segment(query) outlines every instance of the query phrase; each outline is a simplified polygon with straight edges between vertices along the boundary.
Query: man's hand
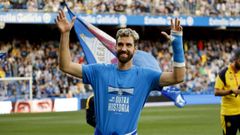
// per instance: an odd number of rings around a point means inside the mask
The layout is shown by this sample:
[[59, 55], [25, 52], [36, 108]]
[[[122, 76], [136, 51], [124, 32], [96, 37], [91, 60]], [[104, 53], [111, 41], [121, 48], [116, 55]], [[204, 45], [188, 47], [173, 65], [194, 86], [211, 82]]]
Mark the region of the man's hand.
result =
[[68, 22], [68, 21], [65, 14], [63, 10], [61, 9], [59, 12], [57, 17], [55, 21], [56, 21], [57, 26], [61, 33], [70, 32], [70, 31], [72, 28], [76, 19], [76, 17], [72, 17], [74, 18], [70, 21], [72, 22]]
[[[174, 23], [172, 18], [171, 20], [171, 31], [178, 32], [182, 32], [182, 28], [183, 29], [181, 25], [180, 27], [180, 20], [176, 18], [175, 17], [175, 23]], [[169, 35], [165, 32], [161, 32], [161, 33], [169, 42], [171, 40], [171, 36]]]
[[233, 89], [232, 91], [236, 96], [235, 97], [239, 96], [237, 95], [240, 94], [240, 90], [238, 89]]

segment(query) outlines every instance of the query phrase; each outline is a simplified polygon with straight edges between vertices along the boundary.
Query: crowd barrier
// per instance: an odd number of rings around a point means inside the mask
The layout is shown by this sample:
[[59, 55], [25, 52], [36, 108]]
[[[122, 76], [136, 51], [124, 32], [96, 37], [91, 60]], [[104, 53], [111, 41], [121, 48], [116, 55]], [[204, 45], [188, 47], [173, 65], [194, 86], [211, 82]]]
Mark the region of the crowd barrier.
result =
[[[29, 113], [50, 112], [56, 112], [75, 111], [79, 111], [77, 110], [85, 109], [86, 105], [86, 101], [87, 99], [78, 98], [74, 97], [76, 98], [67, 98], [41, 99], [37, 99], [25, 101], [21, 101], [21, 100], [16, 102], [6, 101], [0, 101], [0, 114], [21, 113]], [[209, 104], [220, 104], [221, 97], [217, 97], [213, 95], [184, 95], [184, 98], [188, 104], [185, 105]], [[161, 106], [172, 106], [175, 104], [174, 103], [165, 97], [161, 96], [150, 96], [147, 101], [147, 102], [144, 107]]]

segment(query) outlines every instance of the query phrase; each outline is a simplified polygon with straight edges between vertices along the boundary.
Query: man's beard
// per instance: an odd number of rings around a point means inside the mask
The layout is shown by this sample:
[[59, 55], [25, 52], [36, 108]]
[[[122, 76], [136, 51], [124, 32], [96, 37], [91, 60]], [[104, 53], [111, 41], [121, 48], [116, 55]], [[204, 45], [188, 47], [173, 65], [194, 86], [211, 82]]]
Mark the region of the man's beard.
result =
[[[128, 51], [118, 51], [117, 54], [118, 61], [124, 64], [131, 60], [133, 56], [133, 54], [132, 54]], [[124, 58], [120, 56], [123, 54], [127, 54], [127, 57], [124, 57]]]

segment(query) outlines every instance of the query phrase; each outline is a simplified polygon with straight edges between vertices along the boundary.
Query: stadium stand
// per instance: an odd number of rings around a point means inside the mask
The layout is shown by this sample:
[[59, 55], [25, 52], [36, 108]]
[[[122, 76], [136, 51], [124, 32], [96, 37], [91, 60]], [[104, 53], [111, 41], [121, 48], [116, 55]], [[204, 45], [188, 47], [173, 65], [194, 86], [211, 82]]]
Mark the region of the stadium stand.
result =
[[[82, 84], [80, 80], [71, 77], [61, 72], [58, 68], [58, 45], [59, 43], [55, 27], [52, 25], [45, 26], [40, 24], [25, 26], [22, 29], [17, 27], [24, 24], [7, 24], [6, 28], [0, 31], [0, 51], [5, 50], [8, 54], [0, 60], [0, 77], [33, 77], [33, 98], [58, 97], [71, 97], [78, 96], [87, 97], [91, 92], [91, 88]], [[230, 52], [235, 48], [240, 46], [240, 41], [236, 36], [240, 32], [229, 29], [219, 30], [216, 27], [210, 28], [204, 28], [204, 30], [199, 32], [199, 27], [188, 27], [184, 28], [185, 35], [184, 45], [187, 68], [187, 75], [184, 83], [178, 86], [184, 91], [184, 94], [212, 94], [214, 81], [215, 77], [219, 70], [229, 62]], [[149, 15], [172, 15], [176, 16], [180, 15], [201, 16], [240, 16], [240, 0], [231, 0], [227, 2], [224, 0], [204, 0], [200, 1], [196, 0], [130, 0], [125, 1], [123, 0], [116, 1], [110, 0], [90, 0], [86, 1], [80, 0], [67, 0], [69, 7], [77, 13], [90, 14], [106, 13], [111, 14], [125, 14], [130, 15], [134, 14]], [[143, 37], [139, 44], [139, 49], [143, 50], [152, 54], [158, 59], [163, 70], [168, 70], [172, 63], [167, 62], [171, 59], [171, 49], [168, 44], [161, 40], [159, 40], [160, 34], [152, 36], [152, 33], [160, 33], [161, 29], [168, 29], [165, 27], [158, 28], [154, 31], [148, 29], [154, 29], [157, 27], [141, 26], [131, 26], [136, 28]], [[36, 12], [39, 13], [43, 12], [48, 13], [57, 12], [61, 6], [62, 0], [0, 0], [0, 12], [8, 13], [18, 11], [26, 11], [32, 13]], [[0, 100], [7, 100], [17, 98], [24, 99], [24, 95], [29, 93], [27, 84], [20, 88], [18, 82], [14, 82], [7, 86], [1, 81], [0, 86], [2, 90], [0, 94]], [[84, 63], [84, 54], [75, 38], [70, 46], [73, 53], [73, 60], [80, 63]], [[117, 26], [110, 30], [112, 26], [99, 27], [113, 36]], [[43, 40], [39, 40], [47, 31], [52, 31]], [[211, 29], [210, 36], [207, 35], [209, 29]], [[235, 34], [235, 36], [229, 35], [230, 32]], [[223, 35], [217, 34], [221, 31]], [[18, 30], [23, 32], [24, 33], [17, 32]], [[35, 32], [31, 31], [32, 28]]]
[[[240, 0], [200, 0], [202, 1], [194, 0], [136, 0], [117, 0], [119, 1], [111, 0], [87, 0], [89, 1], [81, 0], [66, 0], [67, 3], [72, 10], [78, 13], [86, 13], [90, 14], [103, 13], [109, 13], [114, 14], [118, 13], [131, 14], [140, 14], [173, 15], [181, 15], [183, 14], [188, 15], [207, 16], [211, 15], [224, 16], [239, 16]], [[39, 11], [50, 12], [57, 12], [63, 0], [0, 0], [0, 10], [5, 11], [12, 10], [20, 10], [24, 9], [33, 12]]]

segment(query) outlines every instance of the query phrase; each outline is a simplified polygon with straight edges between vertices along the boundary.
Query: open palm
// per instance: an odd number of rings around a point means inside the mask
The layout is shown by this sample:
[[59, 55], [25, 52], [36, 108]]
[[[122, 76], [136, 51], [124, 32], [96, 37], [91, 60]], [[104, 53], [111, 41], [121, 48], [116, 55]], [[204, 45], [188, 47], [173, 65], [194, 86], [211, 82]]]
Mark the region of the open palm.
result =
[[[171, 31], [178, 32], [182, 32], [182, 28], [183, 29], [181, 25], [180, 24], [180, 20], [176, 18], [175, 17], [175, 21], [174, 22], [172, 18], [171, 21]], [[163, 34], [166, 39], [170, 41], [171, 40], [171, 36], [169, 35], [165, 32], [161, 32], [161, 34]]]
[[72, 21], [70, 22], [68, 22], [68, 21], [65, 14], [63, 10], [61, 9], [59, 12], [58, 17], [57, 15], [56, 22], [57, 26], [61, 33], [69, 32], [72, 28], [74, 24], [76, 17], [73, 17]]

